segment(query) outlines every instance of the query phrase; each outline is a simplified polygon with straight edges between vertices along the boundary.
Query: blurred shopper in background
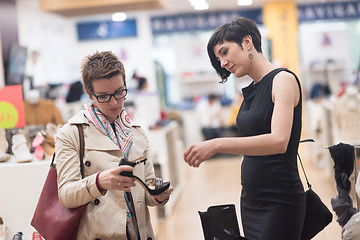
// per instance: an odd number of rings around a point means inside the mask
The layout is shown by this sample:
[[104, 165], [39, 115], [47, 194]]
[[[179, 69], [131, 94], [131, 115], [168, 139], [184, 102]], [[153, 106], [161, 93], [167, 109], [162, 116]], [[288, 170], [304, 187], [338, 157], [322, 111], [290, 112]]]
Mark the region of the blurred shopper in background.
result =
[[209, 94], [206, 98], [202, 100], [197, 104], [196, 109], [197, 114], [200, 120], [201, 127], [201, 131], [205, 140], [208, 140], [221, 137], [222, 129], [222, 113], [221, 104], [218, 96], [214, 94]]

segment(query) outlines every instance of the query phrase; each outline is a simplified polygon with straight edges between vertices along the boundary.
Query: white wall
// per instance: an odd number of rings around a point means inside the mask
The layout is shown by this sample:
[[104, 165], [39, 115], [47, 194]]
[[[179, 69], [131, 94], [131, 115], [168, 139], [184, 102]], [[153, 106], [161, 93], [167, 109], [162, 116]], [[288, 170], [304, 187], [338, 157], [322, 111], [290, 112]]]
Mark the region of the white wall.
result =
[[[332, 78], [334, 86], [330, 86], [336, 91], [341, 81], [350, 81], [350, 54], [347, 24], [340, 22], [327, 22], [325, 23], [316, 23], [302, 24], [299, 28], [299, 43], [301, 55], [301, 63], [303, 75], [303, 80], [305, 80], [305, 85], [308, 91], [309, 91], [313, 83], [315, 82], [325, 83], [327, 77], [323, 74], [326, 66], [325, 63], [328, 59], [334, 60], [336, 66], [330, 69], [329, 78]], [[325, 44], [327, 38], [329, 44]]]
[[[38, 1], [31, 1], [21, 0], [17, 2], [17, 8], [19, 43], [20, 45], [28, 48], [28, 59], [26, 71], [26, 75], [34, 75], [34, 84], [37, 86], [45, 85], [49, 83], [70, 82], [75, 78], [71, 70], [73, 69], [71, 65], [73, 56], [73, 50], [75, 46], [75, 31], [72, 20], [54, 14], [43, 12], [38, 9]], [[31, 62], [30, 53], [33, 51], [39, 51], [39, 56], [36, 63]]]
[[[131, 78], [135, 70], [140, 75], [146, 77], [150, 84], [149, 88], [152, 90], [156, 89], [154, 64], [151, 57], [152, 41], [152, 35], [150, 25], [149, 15], [145, 12], [137, 12], [136, 14], [132, 13], [128, 13], [128, 18], [136, 18], [137, 22], [137, 30], [138, 36], [136, 37], [104, 40], [88, 41], [79, 42], [76, 40], [73, 50], [73, 55], [78, 65], [77, 69], [79, 69], [81, 59], [85, 56], [92, 53], [96, 50], [102, 51], [103, 50], [111, 50], [119, 56], [124, 63], [128, 82], [131, 86]], [[110, 15], [103, 15], [101, 16], [97, 16], [78, 18], [73, 18], [72, 21], [74, 28], [77, 21], [100, 19], [104, 19], [109, 20]]]
[[135, 70], [140, 75], [147, 77], [149, 81], [150, 89], [156, 89], [154, 64], [151, 57], [152, 38], [149, 17], [146, 12], [129, 13], [129, 18], [136, 18], [138, 34], [137, 38], [128, 38], [79, 42], [77, 38], [76, 27], [76, 22], [85, 20], [104, 19], [108, 20], [112, 17], [109, 15], [104, 15], [70, 18], [51, 13], [43, 12], [38, 9], [38, 1], [18, 0], [17, 4], [18, 16], [19, 41], [21, 45], [27, 47], [29, 53], [32, 51], [39, 51], [40, 55], [36, 65], [32, 64], [30, 58], [28, 58], [27, 70], [29, 74], [35, 75], [34, 82], [36, 86], [46, 85], [48, 83], [69, 83], [80, 79], [80, 66], [83, 58], [97, 50], [110, 50], [120, 56], [125, 66], [128, 81], [131, 81], [131, 77]]

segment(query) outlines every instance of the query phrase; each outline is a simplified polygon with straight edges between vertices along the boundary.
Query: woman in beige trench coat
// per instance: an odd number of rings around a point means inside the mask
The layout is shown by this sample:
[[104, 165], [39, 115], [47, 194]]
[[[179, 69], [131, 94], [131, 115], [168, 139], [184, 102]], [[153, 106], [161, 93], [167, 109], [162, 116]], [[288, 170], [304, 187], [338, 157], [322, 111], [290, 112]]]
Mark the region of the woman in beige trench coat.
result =
[[[125, 240], [148, 240], [155, 239], [150, 220], [148, 206], [156, 206], [165, 204], [168, 200], [173, 188], [167, 186], [157, 179], [159, 194], [152, 195], [140, 184], [136, 183], [132, 176], [136, 176], [151, 189], [155, 178], [153, 165], [149, 156], [149, 145], [147, 137], [141, 127], [133, 123], [128, 119], [124, 106], [127, 91], [126, 86], [124, 66], [112, 52], [96, 52], [84, 59], [82, 67], [82, 76], [85, 89], [91, 100], [88, 104], [84, 104], [84, 109], [71, 118], [65, 125], [58, 130], [56, 137], [56, 163], [58, 175], [58, 188], [60, 200], [65, 207], [72, 208], [88, 204], [81, 218], [77, 240], [97, 239], [106, 240], [110, 239]], [[81, 175], [79, 155], [80, 147], [80, 137], [75, 124], [82, 124], [84, 132], [85, 148], [83, 161], [84, 165], [84, 179]], [[118, 167], [121, 158], [123, 158], [135, 166], [122, 165]], [[122, 176], [124, 172], [132, 172], [133, 175]]]

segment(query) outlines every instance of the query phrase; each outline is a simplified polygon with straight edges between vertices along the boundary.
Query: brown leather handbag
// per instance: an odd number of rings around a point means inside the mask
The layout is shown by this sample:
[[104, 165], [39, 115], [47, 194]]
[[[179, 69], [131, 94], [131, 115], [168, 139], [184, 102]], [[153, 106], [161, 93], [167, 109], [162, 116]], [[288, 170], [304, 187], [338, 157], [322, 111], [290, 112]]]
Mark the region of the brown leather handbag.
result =
[[[57, 172], [54, 163], [55, 154], [54, 153], [48, 174], [32, 219], [31, 224], [46, 240], [76, 240], [80, 220], [81, 216], [87, 205], [87, 204], [74, 208], [66, 208], [61, 204], [58, 196], [57, 177]], [[84, 139], [83, 128], [81, 124], [77, 124], [80, 137], [80, 169], [82, 177], [84, 178], [83, 164], [84, 148]]]

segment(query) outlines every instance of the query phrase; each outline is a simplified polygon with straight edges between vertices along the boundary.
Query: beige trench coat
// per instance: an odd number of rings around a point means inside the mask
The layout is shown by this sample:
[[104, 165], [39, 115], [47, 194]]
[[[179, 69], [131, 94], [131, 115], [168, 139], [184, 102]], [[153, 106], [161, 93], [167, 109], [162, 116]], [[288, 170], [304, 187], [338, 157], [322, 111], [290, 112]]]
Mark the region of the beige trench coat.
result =
[[[72, 208], [88, 203], [85, 211], [82, 216], [78, 233], [78, 240], [87, 240], [94, 239], [108, 240], [112, 239], [121, 240], [126, 240], [126, 204], [123, 191], [115, 190], [109, 190], [102, 193], [98, 190], [96, 183], [97, 172], [117, 167], [120, 160], [123, 156], [122, 151], [114, 144], [110, 138], [102, 133], [85, 118], [81, 111], [73, 117], [63, 126], [58, 131], [56, 138], [56, 165], [58, 177], [58, 189], [60, 201], [65, 207]], [[153, 165], [148, 155], [148, 140], [140, 126], [132, 125], [133, 143], [128, 156], [128, 161], [132, 162], [145, 157], [149, 159], [144, 163], [137, 164], [134, 168], [133, 173], [149, 185], [153, 178], [155, 178]], [[136, 186], [132, 188], [132, 193], [141, 240], [148, 240], [155, 239], [147, 206], [156, 206], [160, 204], [142, 188], [140, 184], [136, 183]], [[82, 179], [80, 171], [79, 160], [80, 143], [78, 130], [74, 123], [83, 123], [85, 141], [84, 166], [85, 179]]]

